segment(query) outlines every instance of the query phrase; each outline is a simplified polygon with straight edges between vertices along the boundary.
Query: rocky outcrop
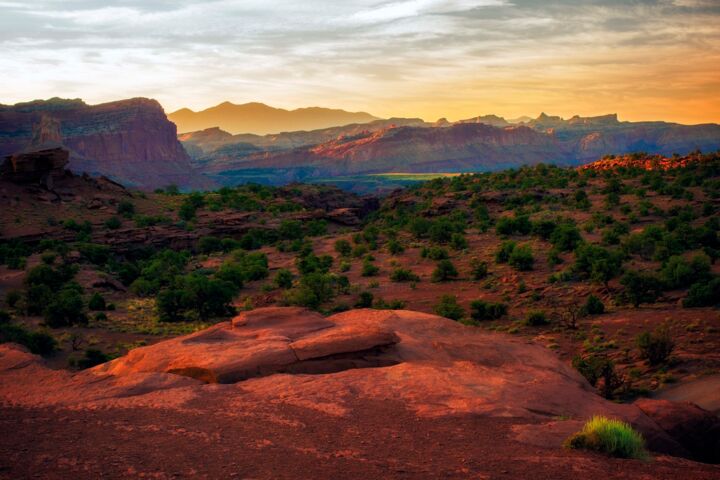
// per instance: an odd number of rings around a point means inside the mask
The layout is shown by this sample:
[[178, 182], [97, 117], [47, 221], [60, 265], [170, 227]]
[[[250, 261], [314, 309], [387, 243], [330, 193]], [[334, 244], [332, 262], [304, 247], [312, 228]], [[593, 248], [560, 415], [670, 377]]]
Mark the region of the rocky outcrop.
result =
[[188, 188], [201, 188], [211, 186], [211, 182], [193, 170], [188, 156], [177, 139], [175, 126], [169, 121], [159, 103], [151, 99], [137, 98], [127, 100], [90, 106], [79, 100], [66, 100], [56, 99], [19, 104], [12, 106], [0, 106], [0, 155], [11, 155], [29, 148], [50, 142], [58, 144], [70, 151], [69, 168], [78, 173], [86, 172], [95, 176], [104, 175], [127, 186], [149, 189], [174, 184]]
[[65, 167], [68, 163], [69, 156], [69, 152], [62, 148], [57, 147], [53, 148], [46, 148], [17, 154], [8, 156], [0, 167], [0, 176], [14, 183], [39, 183], [46, 187], [51, 189], [53, 186], [53, 178], [62, 175]]
[[669, 404], [617, 404], [601, 398], [581, 375], [558, 359], [552, 351], [519, 338], [484, 331], [437, 316], [408, 311], [353, 310], [327, 317], [303, 309], [273, 307], [244, 312], [232, 320], [196, 333], [132, 350], [128, 355], [79, 373], [50, 370], [38, 358], [17, 347], [0, 345], [0, 403], [32, 408], [53, 407], [90, 410], [140, 407], [166, 411], [183, 411], [201, 406], [206, 417], [220, 410], [250, 413], [259, 409], [280, 422], [277, 428], [288, 428], [285, 413], [303, 409], [314, 413], [303, 435], [311, 435], [317, 425], [343, 416], [362, 422], [362, 412], [376, 412], [379, 405], [398, 406], [395, 411], [413, 412], [415, 425], [437, 418], [487, 418], [511, 426], [509, 433], [516, 448], [525, 445], [559, 448], [563, 440], [594, 414], [627, 420], [644, 434], [651, 449], [666, 453], [688, 455], [687, 442], [709, 437], [703, 428], [716, 426], [692, 407]]
[[640, 399], [634, 403], [661, 428], [681, 445], [687, 452], [684, 456], [708, 463], [720, 463], [720, 418], [694, 404], [687, 402], [673, 402], [666, 400]]

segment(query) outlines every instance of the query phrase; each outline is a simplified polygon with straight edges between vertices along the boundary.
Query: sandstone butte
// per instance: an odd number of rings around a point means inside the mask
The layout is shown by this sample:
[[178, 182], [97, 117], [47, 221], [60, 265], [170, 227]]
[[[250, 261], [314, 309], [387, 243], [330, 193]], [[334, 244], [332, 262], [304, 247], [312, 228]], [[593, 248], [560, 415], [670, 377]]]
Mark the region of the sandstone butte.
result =
[[[719, 433], [713, 416], [690, 404], [648, 400], [632, 404], [618, 404], [602, 399], [577, 372], [557, 359], [552, 351], [518, 338], [465, 326], [441, 317], [410, 311], [353, 310], [327, 317], [303, 309], [274, 307], [253, 310], [200, 332], [132, 350], [128, 355], [79, 373], [49, 369], [42, 360], [11, 344], [0, 345], [0, 439], [0, 477], [79, 478], [176, 477], [199, 478], [616, 478], [720, 478], [720, 468], [677, 457], [691, 455], [693, 427], [716, 429], [700, 436], [707, 442]], [[581, 427], [584, 420], [598, 414], [623, 419], [642, 432], [654, 454], [652, 461], [614, 459], [598, 454], [562, 449], [562, 440]]]

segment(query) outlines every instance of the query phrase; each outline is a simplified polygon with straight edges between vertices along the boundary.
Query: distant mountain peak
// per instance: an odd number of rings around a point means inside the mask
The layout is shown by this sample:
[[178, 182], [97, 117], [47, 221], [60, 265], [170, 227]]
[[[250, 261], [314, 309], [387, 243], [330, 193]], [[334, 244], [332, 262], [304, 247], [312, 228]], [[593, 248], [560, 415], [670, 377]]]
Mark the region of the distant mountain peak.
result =
[[258, 102], [251, 102], [243, 104], [237, 104], [227, 101], [207, 109], [196, 112], [185, 108], [169, 114], [168, 118], [176, 124], [179, 132], [192, 132], [217, 127], [234, 134], [245, 133], [263, 135], [294, 131], [307, 131], [359, 123], [366, 123], [379, 119], [365, 112], [350, 112], [339, 109], [334, 109], [319, 107], [309, 107], [292, 110], [277, 108]]

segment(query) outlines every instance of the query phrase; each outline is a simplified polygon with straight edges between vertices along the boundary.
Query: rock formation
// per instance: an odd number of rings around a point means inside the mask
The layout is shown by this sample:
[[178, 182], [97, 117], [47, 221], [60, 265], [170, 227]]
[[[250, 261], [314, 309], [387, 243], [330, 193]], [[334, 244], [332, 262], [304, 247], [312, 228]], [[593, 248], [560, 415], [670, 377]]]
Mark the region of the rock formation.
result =
[[[421, 417], [472, 415], [514, 419], [519, 438], [532, 438], [545, 431], [546, 442], [557, 445], [589, 416], [600, 414], [624, 419], [643, 432], [653, 450], [688, 456], [687, 431], [668, 421], [666, 401], [659, 410], [654, 404], [622, 405], [610, 402], [597, 395], [580, 374], [558, 360], [551, 351], [520, 339], [488, 333], [436, 316], [410, 311], [353, 310], [327, 317], [299, 308], [273, 307], [244, 312], [232, 320], [196, 333], [133, 350], [126, 356], [77, 374], [48, 370], [34, 357], [9, 346], [0, 346], [0, 401], [32, 405], [92, 406], [101, 404], [122, 406], [128, 397], [145, 395], [157, 407], [177, 406], [177, 395], [168, 395], [175, 388], [202, 401], [204, 383], [241, 383], [244, 397], [251, 396], [260, 402], [307, 406], [344, 415], [351, 409], [346, 392], [363, 401], [399, 402]], [[715, 428], [709, 419], [692, 412], [681, 417], [705, 418], [702, 427]], [[558, 428], [554, 420], [559, 417], [571, 418]]]
[[56, 99], [19, 104], [12, 106], [0, 106], [0, 155], [11, 155], [25, 150], [30, 146], [36, 147], [50, 143], [62, 146], [70, 151], [69, 168], [77, 173], [86, 172], [95, 176], [104, 175], [127, 186], [149, 189], [174, 184], [188, 188], [199, 188], [211, 186], [211, 182], [194, 171], [190, 164], [189, 158], [176, 136], [176, 128], [166, 117], [161, 106], [154, 100], [138, 98], [91, 106], [79, 100], [66, 100]]
[[0, 176], [14, 183], [39, 183], [52, 190], [53, 184], [53, 178], [63, 174], [65, 166], [68, 164], [69, 152], [62, 148], [56, 147], [24, 152], [8, 156], [0, 166]]
[[487, 171], [540, 163], [563, 165], [581, 165], [606, 155], [643, 151], [653, 154], [686, 154], [697, 149], [713, 151], [720, 147], [720, 125], [711, 124], [690, 126], [661, 122], [620, 122], [615, 114], [597, 117], [574, 117], [568, 120], [543, 114], [536, 119], [517, 125], [510, 125], [499, 117], [488, 116], [465, 120], [451, 124], [397, 124], [326, 138], [312, 132], [298, 132], [305, 135], [282, 134], [282, 141], [271, 143], [265, 137], [214, 135], [191, 135], [184, 139], [196, 153], [199, 168], [217, 181], [233, 183], [263, 177], [274, 184], [323, 178], [381, 173], [470, 172]]

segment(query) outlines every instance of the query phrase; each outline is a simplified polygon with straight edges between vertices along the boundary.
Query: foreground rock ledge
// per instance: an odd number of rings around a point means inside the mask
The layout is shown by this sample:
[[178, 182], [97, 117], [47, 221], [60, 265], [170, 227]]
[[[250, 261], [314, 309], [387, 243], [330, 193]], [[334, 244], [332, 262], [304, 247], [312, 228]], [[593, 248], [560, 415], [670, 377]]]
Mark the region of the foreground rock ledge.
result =
[[[662, 417], [668, 408], [682, 408], [673, 403], [633, 405], [616, 404], [602, 399], [578, 373], [557, 359], [551, 351], [518, 338], [468, 327], [441, 317], [410, 311], [354, 310], [326, 317], [301, 308], [271, 308], [254, 310], [200, 332], [134, 350], [126, 356], [81, 373], [49, 370], [40, 359], [13, 345], [0, 345], [0, 402], [35, 407], [52, 405], [76, 408], [148, 407], [180, 410], [218, 392], [222, 386], [223, 399], [236, 409], [250, 408], [254, 404], [282, 404], [310, 409], [331, 417], [349, 416], [358, 401], [400, 403], [422, 419], [467, 414], [513, 420], [516, 439], [527, 444], [557, 445], [591, 416], [599, 414], [624, 419], [643, 432], [653, 450], [670, 454], [692, 456]], [[686, 415], [707, 413], [684, 409]]]

